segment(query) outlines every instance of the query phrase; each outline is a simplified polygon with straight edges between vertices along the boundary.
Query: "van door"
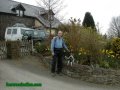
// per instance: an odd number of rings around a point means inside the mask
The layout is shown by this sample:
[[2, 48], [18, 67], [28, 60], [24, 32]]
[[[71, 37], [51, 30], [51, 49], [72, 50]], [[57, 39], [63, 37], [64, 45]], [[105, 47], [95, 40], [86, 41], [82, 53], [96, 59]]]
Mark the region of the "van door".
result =
[[17, 34], [17, 28], [13, 28], [12, 31], [11, 40], [14, 41], [20, 39], [18, 38], [19, 36]]
[[12, 28], [8, 28], [6, 32], [6, 33], [5, 37], [6, 41], [11, 40], [12, 32]]

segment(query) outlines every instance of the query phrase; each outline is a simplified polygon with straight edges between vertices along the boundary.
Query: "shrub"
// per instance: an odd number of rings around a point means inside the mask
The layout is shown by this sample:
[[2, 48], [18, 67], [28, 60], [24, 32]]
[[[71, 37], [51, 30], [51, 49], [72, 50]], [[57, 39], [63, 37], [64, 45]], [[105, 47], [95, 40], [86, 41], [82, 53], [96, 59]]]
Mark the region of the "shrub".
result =
[[81, 38], [80, 46], [86, 50], [86, 55], [88, 60], [90, 64], [98, 64], [99, 63], [98, 60], [101, 56], [100, 50], [104, 48], [105, 43], [104, 40], [100, 34], [96, 32], [91, 28], [84, 28], [83, 31], [82, 29], [80, 33], [81, 35], [80, 34]]
[[114, 54], [116, 58], [120, 58], [120, 38], [114, 38], [112, 42], [112, 48], [111, 48], [114, 53]]
[[54, 37], [52, 35], [50, 36], [44, 41], [43, 42], [39, 42], [35, 43], [35, 46], [34, 47], [36, 52], [39, 53], [43, 54], [44, 55], [51, 55], [50, 46], [51, 39]]
[[106, 41], [105, 48], [104, 46], [105, 50], [111, 50], [112, 44], [112, 40], [111, 39], [107, 39]]
[[120, 68], [119, 63], [120, 65], [120, 61], [114, 57], [111, 56], [113, 55], [109, 56], [111, 55], [105, 55], [100, 58], [99, 59], [100, 64], [99, 62], [100, 67], [109, 68], [114, 68], [115, 69]]
[[[104, 67], [104, 68], [120, 68], [119, 64], [120, 64], [120, 61], [119, 58], [116, 56], [116, 52], [114, 52], [119, 50], [116, 50], [117, 46], [114, 45], [116, 44], [116, 38], [111, 38], [111, 39], [108, 39], [106, 40], [106, 45], [105, 45], [105, 48], [103, 50], [101, 50], [101, 53], [102, 53], [102, 58], [101, 59], [99, 59], [100, 64], [99, 64], [101, 67]], [[107, 66], [106, 66], [106, 63], [107, 63]], [[119, 44], [118, 45], [119, 45]], [[114, 51], [115, 50], [115, 51]]]
[[83, 64], [83, 61], [80, 60], [84, 59], [88, 59], [87, 60], [83, 60], [87, 62], [86, 64], [89, 64], [93, 62], [93, 64], [98, 63], [98, 58], [100, 54], [100, 50], [103, 49], [104, 44], [104, 40], [103, 40], [101, 35], [93, 30], [92, 28], [85, 28], [81, 26], [80, 22], [75, 19], [71, 20], [70, 21], [69, 26], [67, 25], [64, 31], [67, 31], [64, 36], [68, 46], [69, 46], [69, 49], [73, 52], [76, 59], [81, 61], [80, 63], [82, 62]]
[[35, 45], [35, 50], [39, 53], [45, 52], [46, 51], [46, 47], [44, 43], [40, 43], [38, 41]]
[[120, 55], [120, 38], [110, 39], [104, 38], [104, 36], [102, 36], [102, 35], [91, 28], [86, 28], [81, 26], [80, 22], [75, 19], [70, 19], [70, 23], [62, 25], [60, 28], [60, 30], [64, 31], [64, 37], [68, 47], [69, 47], [69, 48], [74, 54], [75, 59], [81, 64], [85, 64], [89, 65], [92, 64], [96, 64], [100, 66], [100, 67], [109, 68], [119, 68], [120, 60], [119, 61]]

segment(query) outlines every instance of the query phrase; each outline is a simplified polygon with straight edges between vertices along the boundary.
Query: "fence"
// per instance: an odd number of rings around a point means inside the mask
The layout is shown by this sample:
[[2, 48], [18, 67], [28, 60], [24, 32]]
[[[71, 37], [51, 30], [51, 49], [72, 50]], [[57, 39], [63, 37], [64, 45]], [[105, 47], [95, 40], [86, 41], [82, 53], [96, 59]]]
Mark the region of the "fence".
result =
[[7, 58], [7, 54], [6, 43], [5, 41], [0, 41], [0, 59], [3, 59]]
[[[18, 49], [17, 54], [19, 52], [20, 57], [27, 56], [25, 55], [30, 55], [32, 52], [32, 41], [28, 41], [26, 40], [24, 41], [19, 41], [18, 43], [19, 47], [19, 51]], [[7, 46], [7, 42], [5, 41], [0, 41], [0, 59], [6, 59], [8, 54], [9, 53], [10, 53], [11, 52], [12, 54], [11, 49], [10, 52], [8, 52], [8, 51], [7, 47], [10, 45]], [[15, 55], [16, 49], [15, 51], [16, 47], [12, 47], [12, 50], [13, 48], [15, 52], [14, 53]], [[12, 41], [11, 43], [13, 43]]]
[[20, 44], [20, 56], [24, 56], [29, 55], [32, 53], [32, 41], [24, 40], [26, 41], [21, 41]]

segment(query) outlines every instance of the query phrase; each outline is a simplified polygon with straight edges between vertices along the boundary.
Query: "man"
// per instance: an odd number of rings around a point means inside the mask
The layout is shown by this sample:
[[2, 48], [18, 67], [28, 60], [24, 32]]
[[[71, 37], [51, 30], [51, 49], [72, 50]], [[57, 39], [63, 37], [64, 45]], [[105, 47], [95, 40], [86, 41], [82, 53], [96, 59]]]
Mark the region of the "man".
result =
[[67, 49], [65, 50], [69, 51], [62, 37], [63, 33], [62, 31], [58, 31], [58, 35], [52, 39], [51, 44], [51, 51], [53, 56], [52, 65], [51, 71], [53, 76], [55, 76], [56, 68], [56, 64], [57, 66], [57, 74], [61, 75], [62, 69], [62, 61], [63, 53], [63, 49]]

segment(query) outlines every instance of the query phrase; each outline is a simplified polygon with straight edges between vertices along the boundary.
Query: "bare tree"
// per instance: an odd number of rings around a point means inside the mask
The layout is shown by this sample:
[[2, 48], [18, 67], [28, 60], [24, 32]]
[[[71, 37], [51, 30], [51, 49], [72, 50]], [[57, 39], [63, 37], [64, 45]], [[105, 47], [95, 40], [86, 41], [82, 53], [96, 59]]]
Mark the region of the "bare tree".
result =
[[[62, 11], [65, 7], [64, 2], [63, 4], [63, 0], [36, 0], [36, 1], [40, 7], [43, 7], [47, 12], [48, 10], [48, 16], [49, 18], [48, 19], [50, 27], [49, 30], [50, 28], [50, 35], [51, 33], [52, 23], [53, 19], [52, 21], [53, 17], [51, 15], [53, 11], [54, 15], [54, 17], [58, 17], [56, 18], [60, 19], [59, 16], [60, 18], [59, 14], [61, 10]], [[52, 11], [52, 12], [51, 13], [51, 11]], [[62, 18], [63, 18], [63, 17], [62, 16]]]
[[109, 29], [108, 30], [108, 36], [111, 37], [119, 37], [120, 39], [120, 16], [116, 17], [113, 17], [111, 22], [110, 25]]
[[100, 32], [103, 27], [99, 25], [101, 24], [98, 22], [97, 22], [95, 27], [96, 27], [97, 32], [100, 33]]
[[36, 1], [40, 7], [42, 7], [46, 9], [47, 10], [52, 10], [55, 14], [56, 15], [62, 10], [63, 10], [65, 6], [63, 0], [36, 0]]

